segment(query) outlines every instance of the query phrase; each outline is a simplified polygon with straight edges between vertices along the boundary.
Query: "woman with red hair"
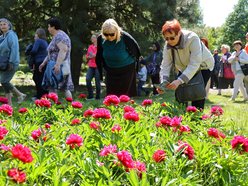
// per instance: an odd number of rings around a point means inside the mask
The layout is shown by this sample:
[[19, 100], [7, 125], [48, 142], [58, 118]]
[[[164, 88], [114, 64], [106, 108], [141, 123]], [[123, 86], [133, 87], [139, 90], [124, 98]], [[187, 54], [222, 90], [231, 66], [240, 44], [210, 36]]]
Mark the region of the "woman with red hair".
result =
[[[214, 65], [214, 60], [212, 55], [205, 45], [202, 44], [200, 39], [197, 34], [191, 31], [183, 30], [178, 20], [175, 19], [170, 21], [166, 21], [162, 28], [162, 33], [166, 41], [165, 46], [163, 52], [163, 60], [161, 65], [160, 78], [160, 82], [169, 81], [171, 70], [173, 65], [175, 66], [175, 70], [177, 73], [177, 79], [168, 84], [166, 84], [166, 88], [176, 90], [180, 84], [187, 83], [191, 80], [198, 71], [201, 71], [204, 81], [205, 87], [210, 77], [210, 73], [213, 69]], [[205, 99], [200, 100], [196, 100], [192, 101], [192, 106], [203, 109], [205, 103]], [[159, 91], [161, 94], [162, 92], [160, 89]]]

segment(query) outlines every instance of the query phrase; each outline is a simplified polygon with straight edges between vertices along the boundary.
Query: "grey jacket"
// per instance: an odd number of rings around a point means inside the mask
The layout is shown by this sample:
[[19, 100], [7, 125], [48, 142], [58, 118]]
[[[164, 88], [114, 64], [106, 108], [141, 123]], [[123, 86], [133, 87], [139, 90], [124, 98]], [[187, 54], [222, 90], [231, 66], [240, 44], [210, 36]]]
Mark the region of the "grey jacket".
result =
[[180, 42], [178, 46], [172, 47], [166, 44], [165, 45], [163, 52], [163, 60], [161, 65], [160, 78], [161, 82], [165, 81], [165, 80], [169, 81], [170, 74], [172, 66], [173, 66], [172, 59], [172, 54], [171, 50], [174, 50], [175, 58], [175, 66], [178, 71], [182, 72], [182, 74], [178, 77], [186, 83], [193, 77], [198, 70], [208, 69], [212, 71], [214, 67], [214, 59], [210, 51], [206, 48], [204, 44], [202, 44], [199, 37], [194, 32], [185, 30], [182, 30], [182, 34], [180, 40]]

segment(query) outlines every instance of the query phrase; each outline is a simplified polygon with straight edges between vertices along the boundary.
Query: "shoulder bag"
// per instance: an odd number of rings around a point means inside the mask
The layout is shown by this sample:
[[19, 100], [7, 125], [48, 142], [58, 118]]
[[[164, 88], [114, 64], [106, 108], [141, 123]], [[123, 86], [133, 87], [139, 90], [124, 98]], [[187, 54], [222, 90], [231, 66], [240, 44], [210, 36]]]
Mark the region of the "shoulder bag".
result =
[[[192, 78], [188, 83], [184, 83], [178, 86], [178, 87], [175, 91], [175, 96], [177, 101], [181, 103], [187, 102], [190, 101], [195, 101], [204, 99], [206, 97], [206, 93], [205, 88], [203, 77], [201, 71], [198, 71]], [[175, 67], [174, 49], [171, 49], [172, 55], [172, 61]]]
[[239, 62], [241, 69], [244, 75], [247, 76], [248, 74], [248, 64], [242, 64]]
[[8, 58], [4, 56], [0, 56], [0, 71], [6, 71], [8, 68], [9, 59]]

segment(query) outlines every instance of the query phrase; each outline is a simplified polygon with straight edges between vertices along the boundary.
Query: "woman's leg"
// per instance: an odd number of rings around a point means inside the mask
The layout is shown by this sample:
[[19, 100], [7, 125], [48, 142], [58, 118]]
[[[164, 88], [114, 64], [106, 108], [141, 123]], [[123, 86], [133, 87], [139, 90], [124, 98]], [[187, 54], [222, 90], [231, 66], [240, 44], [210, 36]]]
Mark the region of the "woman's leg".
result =
[[237, 98], [238, 91], [241, 85], [242, 82], [243, 84], [243, 77], [244, 75], [240, 73], [239, 73], [235, 75], [235, 79], [233, 84], [234, 86], [233, 93], [231, 99], [231, 100], [235, 100], [236, 96]]
[[87, 98], [89, 99], [93, 98], [93, 93], [92, 82], [91, 82], [93, 78], [94, 73], [92, 68], [90, 66], [87, 71], [86, 78], [86, 86], [88, 91], [88, 95]]

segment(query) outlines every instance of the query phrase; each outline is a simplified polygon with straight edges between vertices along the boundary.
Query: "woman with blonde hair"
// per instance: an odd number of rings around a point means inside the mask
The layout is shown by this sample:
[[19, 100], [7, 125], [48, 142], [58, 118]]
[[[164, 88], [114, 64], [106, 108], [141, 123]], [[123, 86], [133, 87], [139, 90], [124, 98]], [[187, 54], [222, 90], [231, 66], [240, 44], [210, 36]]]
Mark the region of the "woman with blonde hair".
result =
[[97, 50], [96, 61], [98, 69], [100, 74], [101, 80], [103, 79], [103, 67], [105, 71], [106, 94], [110, 96], [110, 94], [119, 96], [122, 95], [127, 95], [131, 97], [137, 95], [136, 82], [136, 78], [137, 62], [139, 61], [140, 53], [138, 44], [134, 38], [129, 34], [121, 29], [121, 28], [114, 19], [107, 19], [102, 26], [101, 33], [97, 40]]

